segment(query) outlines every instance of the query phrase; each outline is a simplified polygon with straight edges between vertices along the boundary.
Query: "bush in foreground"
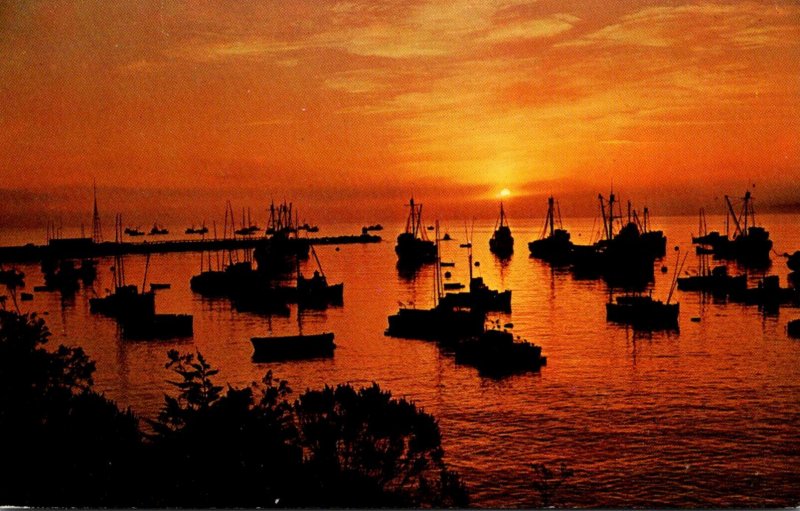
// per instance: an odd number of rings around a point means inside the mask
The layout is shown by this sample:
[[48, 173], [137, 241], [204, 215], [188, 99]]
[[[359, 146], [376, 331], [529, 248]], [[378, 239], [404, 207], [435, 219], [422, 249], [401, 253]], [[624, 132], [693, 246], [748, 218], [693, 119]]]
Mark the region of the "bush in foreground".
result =
[[201, 355], [169, 351], [167, 365], [177, 377], [171, 382], [178, 394], [165, 396], [164, 406], [156, 419], [145, 421], [149, 428], [145, 433], [138, 418], [92, 390], [94, 365], [80, 348], [43, 349], [50, 335], [41, 318], [0, 310], [0, 444], [6, 456], [0, 480], [0, 504], [37, 506], [194, 507], [309, 507], [430, 507], [465, 506], [468, 496], [456, 473], [449, 470], [444, 462], [439, 428], [434, 418], [403, 399], [395, 399], [376, 384], [359, 390], [348, 385], [305, 391], [295, 402], [288, 401], [289, 386], [268, 373], [261, 382], [244, 389], [216, 385], [212, 379], [217, 373]]

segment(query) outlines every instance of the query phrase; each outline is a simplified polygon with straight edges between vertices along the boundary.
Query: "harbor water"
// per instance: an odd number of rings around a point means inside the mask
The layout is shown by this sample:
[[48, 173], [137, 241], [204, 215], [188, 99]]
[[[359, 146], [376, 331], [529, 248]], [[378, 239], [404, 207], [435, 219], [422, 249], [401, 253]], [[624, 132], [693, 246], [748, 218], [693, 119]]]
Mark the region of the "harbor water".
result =
[[[171, 283], [171, 288], [156, 291], [156, 310], [161, 313], [186, 313], [194, 315], [194, 337], [176, 341], [134, 341], [121, 339], [115, 320], [90, 313], [88, 299], [111, 287], [111, 258], [100, 259], [94, 290], [82, 288], [71, 298], [56, 292], [36, 292], [33, 300], [19, 303], [21, 310], [42, 313], [52, 333], [51, 349], [59, 344], [81, 346], [97, 364], [96, 387], [123, 407], [130, 407], [142, 417], [154, 417], [162, 405], [170, 375], [165, 367], [167, 350], [199, 351], [219, 370], [218, 381], [240, 387], [259, 380], [267, 370], [288, 381], [295, 395], [306, 389], [347, 382], [361, 386], [375, 382], [395, 395], [411, 399], [439, 420], [448, 464], [462, 475], [475, 506], [528, 507], [540, 505], [532, 464], [566, 465], [575, 472], [557, 492], [553, 503], [558, 506], [641, 507], [778, 507], [800, 505], [800, 341], [787, 337], [786, 323], [800, 317], [800, 308], [781, 308], [777, 314], [676, 289], [671, 299], [680, 303], [679, 332], [643, 333], [606, 322], [605, 307], [613, 291], [601, 280], [576, 280], [570, 273], [529, 257], [527, 242], [539, 238], [544, 219], [516, 219], [511, 209], [510, 226], [516, 241], [514, 254], [507, 262], [496, 259], [487, 248], [494, 222], [476, 222], [473, 233], [475, 272], [493, 289], [512, 289], [512, 314], [489, 314], [501, 324], [513, 323], [513, 333], [542, 346], [549, 363], [539, 371], [497, 379], [481, 377], [473, 367], [458, 365], [434, 343], [386, 337], [387, 317], [402, 306], [431, 307], [434, 299], [433, 266], [425, 266], [413, 277], [398, 274], [393, 242], [403, 225], [386, 223], [382, 243], [316, 247], [329, 283], [344, 282], [344, 306], [299, 313], [293, 305], [288, 317], [236, 312], [227, 299], [207, 299], [191, 292], [188, 279], [201, 271], [200, 253], [157, 254], [150, 257], [147, 283]], [[298, 333], [335, 332], [336, 351], [332, 359], [254, 364], [250, 337]], [[698, 264], [689, 240], [697, 230], [696, 217], [654, 218], [654, 227], [666, 231], [668, 255], [657, 263], [653, 298], [667, 300], [678, 260], [689, 251], [682, 273], [695, 271]], [[784, 287], [788, 271], [782, 253], [800, 249], [800, 215], [759, 215], [775, 243], [769, 274], [778, 274]], [[454, 240], [441, 243], [442, 260], [456, 262], [445, 282], [469, 283], [464, 224], [460, 221], [441, 224]], [[564, 223], [576, 243], [589, 243], [600, 222], [585, 218]], [[145, 255], [125, 257], [128, 284], [143, 285]], [[2, 245], [41, 241], [28, 232], [2, 231]], [[320, 225], [320, 235], [359, 234], [360, 225]], [[44, 282], [38, 264], [25, 264], [26, 292]], [[313, 256], [301, 267], [307, 276], [317, 268]], [[751, 287], [765, 273], [749, 272]], [[709, 218], [709, 226], [723, 226], [722, 219]], [[731, 274], [742, 271], [731, 263]]]

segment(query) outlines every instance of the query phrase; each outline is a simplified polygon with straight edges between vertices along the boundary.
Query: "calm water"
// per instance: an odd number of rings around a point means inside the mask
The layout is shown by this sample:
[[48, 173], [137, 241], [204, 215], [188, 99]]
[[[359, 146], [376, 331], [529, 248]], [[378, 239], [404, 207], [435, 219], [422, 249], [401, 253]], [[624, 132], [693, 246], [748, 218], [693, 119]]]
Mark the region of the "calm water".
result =
[[[604, 321], [608, 289], [602, 281], [581, 281], [528, 257], [527, 242], [538, 237], [543, 220], [510, 219], [518, 250], [508, 263], [500, 263], [487, 251], [492, 222], [477, 224], [474, 236], [477, 271], [492, 288], [512, 289], [513, 313], [501, 321], [513, 321], [515, 333], [543, 346], [549, 364], [539, 372], [497, 380], [481, 378], [473, 368], [457, 365], [432, 343], [384, 337], [387, 320], [401, 302], [429, 308], [433, 300], [431, 269], [423, 269], [413, 281], [398, 277], [393, 242], [401, 225], [387, 226], [381, 244], [318, 247], [318, 253], [330, 282], [345, 282], [344, 307], [301, 315], [302, 332], [335, 331], [337, 347], [334, 359], [257, 365], [251, 361], [250, 336], [297, 333], [298, 321], [294, 307], [289, 318], [233, 312], [227, 300], [207, 300], [189, 291], [189, 278], [200, 270], [200, 254], [155, 255], [151, 258], [148, 282], [171, 282], [172, 289], [157, 292], [157, 311], [194, 314], [195, 337], [181, 342], [120, 341], [115, 321], [88, 313], [88, 290], [80, 290], [74, 298], [63, 300], [58, 293], [36, 293], [34, 301], [23, 304], [25, 310], [44, 311], [55, 342], [82, 346], [97, 363], [96, 384], [111, 398], [145, 416], [153, 416], [162, 404], [168, 373], [164, 368], [167, 349], [199, 350], [221, 370], [219, 380], [238, 386], [257, 380], [270, 368], [297, 391], [342, 382], [365, 384], [375, 381], [395, 395], [409, 397], [440, 420], [448, 462], [462, 474], [477, 506], [532, 506], [539, 503], [531, 485], [530, 463], [566, 463], [576, 472], [555, 498], [559, 505], [605, 507], [636, 506], [783, 506], [800, 504], [800, 344], [786, 337], [787, 321], [800, 317], [800, 309], [783, 308], [776, 316], [763, 315], [756, 307], [716, 303], [692, 293], [675, 292], [681, 305], [680, 333], [642, 335]], [[800, 249], [800, 216], [760, 216], [780, 253]], [[443, 224], [456, 240], [442, 245], [443, 260], [456, 262], [451, 281], [467, 282], [466, 251], [457, 247], [464, 237], [462, 223]], [[690, 233], [697, 231], [695, 218], [659, 218], [657, 224], [667, 233], [669, 246], [689, 247]], [[677, 255], [670, 250], [664, 261], [668, 274], [658, 273], [653, 296], [666, 299]], [[126, 258], [128, 281], [141, 285], [145, 257]], [[566, 224], [578, 243], [590, 241], [592, 219]], [[110, 260], [102, 260], [97, 292], [110, 286]], [[358, 232], [358, 226], [321, 226], [320, 235]], [[43, 281], [37, 266], [24, 266], [29, 289]], [[787, 270], [783, 258], [774, 256], [770, 272], [779, 274], [785, 286]], [[684, 271], [696, 268], [696, 258], [690, 254]], [[721, 220], [709, 218], [709, 226], [722, 226]], [[4, 245], [15, 236], [6, 232]]]

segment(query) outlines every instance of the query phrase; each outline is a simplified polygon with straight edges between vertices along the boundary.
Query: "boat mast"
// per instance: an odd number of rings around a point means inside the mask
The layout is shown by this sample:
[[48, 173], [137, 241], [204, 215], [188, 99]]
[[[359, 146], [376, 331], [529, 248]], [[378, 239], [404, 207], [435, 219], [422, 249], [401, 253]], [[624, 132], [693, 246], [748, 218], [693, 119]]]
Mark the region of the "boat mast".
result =
[[609, 225], [610, 221], [606, 217], [605, 205], [603, 196], [600, 194], [598, 196], [600, 204], [601, 212], [603, 220], [603, 224], [606, 237], [606, 239], [610, 239], [609, 229]]
[[93, 194], [94, 198], [93, 205], [93, 220], [92, 237], [93, 243], [97, 244], [102, 243], [103, 239], [102, 232], [101, 223], [97, 201], [96, 182], [93, 181]]
[[736, 228], [734, 232], [734, 237], [735, 237], [742, 232], [739, 220], [734, 210], [731, 202], [729, 196], [725, 195], [725, 199], [727, 204], [730, 215], [733, 218]]

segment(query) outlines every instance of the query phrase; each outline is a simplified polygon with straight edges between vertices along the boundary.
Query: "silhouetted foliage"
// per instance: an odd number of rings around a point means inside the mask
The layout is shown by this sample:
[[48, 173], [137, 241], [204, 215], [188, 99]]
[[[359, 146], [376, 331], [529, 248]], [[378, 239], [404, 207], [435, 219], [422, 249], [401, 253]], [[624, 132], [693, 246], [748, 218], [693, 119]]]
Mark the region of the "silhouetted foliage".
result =
[[138, 455], [140, 440], [137, 421], [130, 412], [122, 412], [111, 402], [91, 390], [94, 365], [80, 348], [58, 347], [54, 352], [43, 349], [50, 334], [43, 321], [34, 315], [22, 315], [0, 310], [0, 443], [4, 454], [3, 473], [0, 477], [0, 504], [17, 504], [99, 506], [124, 501], [126, 490], [125, 475]]
[[50, 335], [41, 319], [0, 310], [0, 440], [5, 456], [0, 482], [0, 504], [48, 506], [228, 507], [369, 506], [464, 506], [468, 495], [455, 473], [448, 470], [443, 460], [440, 433], [434, 418], [403, 399], [395, 399], [376, 385], [358, 390], [348, 385], [307, 391], [290, 403], [288, 383], [267, 373], [261, 382], [244, 389], [214, 385], [215, 369], [199, 354], [182, 354], [170, 350], [166, 366], [178, 377], [168, 382], [177, 389], [177, 396], [165, 395], [165, 404], [155, 420], [147, 420], [151, 430], [142, 434], [136, 417], [92, 390], [94, 365], [80, 348], [43, 349]]

